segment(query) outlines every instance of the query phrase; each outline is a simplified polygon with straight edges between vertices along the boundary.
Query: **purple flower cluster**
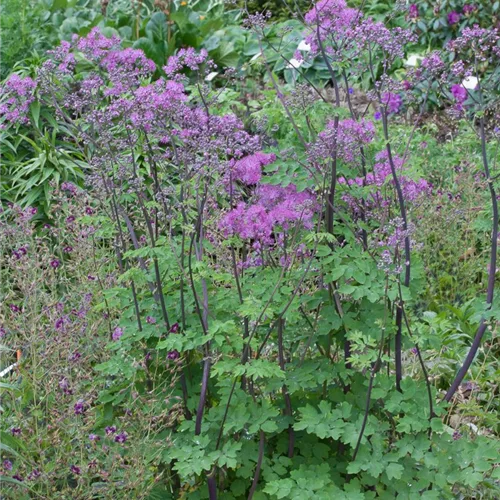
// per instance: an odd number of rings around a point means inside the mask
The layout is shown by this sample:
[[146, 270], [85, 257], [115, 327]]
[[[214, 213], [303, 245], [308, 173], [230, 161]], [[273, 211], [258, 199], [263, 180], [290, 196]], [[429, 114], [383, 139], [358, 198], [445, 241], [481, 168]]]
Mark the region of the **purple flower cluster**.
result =
[[334, 121], [330, 121], [322, 132], [318, 134], [318, 138], [316, 142], [310, 149], [310, 159], [316, 163], [322, 163], [329, 160], [336, 153], [338, 157], [347, 162], [353, 162], [359, 158], [359, 151], [362, 146], [368, 144], [373, 141], [375, 134], [375, 128], [372, 122], [364, 119], [358, 121], [351, 119], [346, 119], [339, 122], [336, 129]]
[[122, 328], [118, 327], [116, 327], [113, 332], [112, 337], [113, 340], [116, 341], [120, 339], [124, 333]]
[[447, 20], [449, 25], [453, 25], [457, 24], [460, 20], [461, 17], [459, 13], [455, 11], [450, 11], [447, 15]]
[[192, 47], [180, 49], [175, 56], [170, 56], [166, 64], [163, 68], [168, 77], [175, 77], [186, 67], [193, 71], [198, 71], [202, 65], [206, 63], [209, 67], [213, 67], [213, 63], [208, 60], [208, 53], [204, 48], [198, 53], [197, 54]]
[[387, 92], [382, 95], [382, 102], [384, 106], [386, 106], [387, 110], [389, 114], [395, 114], [399, 112], [402, 106], [403, 102], [401, 95], [390, 92]]
[[419, 15], [418, 5], [416, 4], [412, 4], [409, 6], [408, 15], [409, 19], [414, 20], [418, 19]]
[[451, 93], [456, 102], [461, 105], [462, 104], [466, 101], [467, 97], [467, 91], [463, 85], [458, 84], [454, 84], [451, 88]]
[[[356, 177], [352, 179], [345, 179], [343, 176], [338, 179], [339, 184], [352, 187], [356, 186], [361, 187], [366, 186], [371, 187], [369, 197], [362, 193], [363, 205], [360, 200], [349, 188], [343, 196], [344, 201], [349, 205], [354, 216], [357, 217], [361, 215], [361, 211], [372, 212], [378, 209], [383, 209], [391, 204], [392, 197], [391, 193], [384, 190], [384, 186], [394, 184], [391, 167], [388, 158], [386, 149], [376, 156], [377, 162], [373, 167], [373, 171], [368, 173], [365, 177]], [[404, 199], [409, 202], [415, 202], [420, 196], [430, 193], [431, 187], [425, 179], [414, 180], [402, 174], [404, 167], [402, 158], [395, 156], [393, 159], [399, 179]]]
[[29, 77], [23, 78], [14, 73], [7, 80], [0, 90], [2, 95], [6, 97], [5, 101], [0, 106], [0, 120], [15, 124], [28, 122], [27, 114], [29, 110], [30, 105], [34, 100], [34, 92], [36, 88], [36, 83]]
[[80, 415], [84, 414], [85, 410], [85, 402], [81, 399], [77, 401], [74, 406], [74, 411], [75, 415]]
[[276, 241], [272, 234], [280, 227], [287, 230], [293, 223], [299, 223], [309, 229], [312, 225], [312, 220], [315, 204], [313, 195], [306, 191], [298, 192], [294, 183], [285, 187], [262, 184], [256, 188], [254, 196], [254, 203], [241, 202], [233, 209], [224, 215], [220, 223], [221, 228], [226, 236], [237, 235], [244, 240], [253, 240], [260, 245], [271, 245]]
[[248, 185], [258, 184], [262, 176], [262, 167], [272, 163], [276, 160], [276, 156], [273, 154], [268, 154], [260, 152], [245, 157], [237, 161], [234, 166], [234, 179]]

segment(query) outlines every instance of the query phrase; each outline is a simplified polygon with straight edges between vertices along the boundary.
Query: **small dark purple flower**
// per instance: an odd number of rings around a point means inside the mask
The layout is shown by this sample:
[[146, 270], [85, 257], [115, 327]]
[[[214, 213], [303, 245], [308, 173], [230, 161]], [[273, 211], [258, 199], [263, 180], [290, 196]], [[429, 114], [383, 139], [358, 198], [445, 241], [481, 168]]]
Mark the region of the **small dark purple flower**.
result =
[[20, 260], [22, 256], [18, 251], [13, 251], [12, 253], [13, 257], [17, 260]]
[[119, 327], [116, 327], [114, 330], [112, 335], [112, 339], [116, 341], [120, 339], [121, 338], [123, 334], [123, 330]]
[[54, 325], [55, 329], [58, 330], [62, 329], [63, 325], [64, 327], [65, 319], [61, 317], [57, 319]]
[[70, 246], [66, 246], [63, 248], [63, 252], [65, 253], [69, 253], [73, 252], [73, 248]]
[[411, 352], [413, 355], [417, 355], [418, 353], [418, 349], [417, 347], [413, 347], [411, 350]]
[[20, 247], [17, 251], [23, 255], [26, 255], [27, 253], [27, 248], [24, 246]]
[[0, 328], [0, 338], [3, 338], [6, 334], [6, 330], [3, 326], [1, 327]]
[[95, 434], [91, 433], [90, 435], [89, 433], [89, 437], [88, 435], [90, 441], [95, 442], [99, 441], [100, 440], [100, 436], [99, 436]]
[[89, 281], [95, 281], [96, 279], [96, 277], [92, 275], [89, 274], [87, 277]]
[[146, 323], [150, 324], [154, 324], [156, 323], [156, 319], [155, 318], [151, 316], [147, 316], [146, 319]]
[[72, 394], [68, 380], [64, 377], [59, 382], [59, 386], [60, 388], [64, 393], [65, 394], [69, 395]]
[[115, 433], [116, 431], [116, 426], [107, 426], [105, 429], [106, 435], [110, 435]]
[[75, 362], [78, 361], [81, 357], [81, 353], [80, 353], [77, 351], [76, 351], [70, 355], [69, 359], [71, 362]]
[[3, 461], [3, 466], [5, 470], [12, 470], [12, 463], [11, 461], [6, 459], [6, 460]]
[[180, 356], [179, 352], [176, 350], [175, 350], [168, 352], [167, 357], [170, 360], [177, 360]]
[[114, 441], [118, 443], [125, 443], [127, 439], [127, 433], [125, 432], [121, 432], [115, 436]]
[[90, 207], [88, 205], [85, 209], [85, 213], [88, 215], [92, 215], [94, 214], [94, 210]]
[[80, 475], [81, 471], [80, 468], [74, 465], [71, 465], [70, 470], [73, 474], [78, 475]]
[[453, 440], [457, 440], [461, 438], [462, 436], [462, 434], [457, 430], [455, 430], [453, 434]]
[[411, 4], [409, 8], [409, 10], [408, 14], [410, 19], [414, 20], [418, 18], [419, 17], [419, 13], [417, 4]]
[[178, 323], [174, 323], [171, 327], [169, 331], [171, 333], [178, 333], [179, 329], [179, 325]]
[[14, 436], [20, 436], [21, 434], [21, 428], [17, 427], [13, 427], [12, 429], [11, 427], [11, 434]]
[[410, 90], [412, 88], [412, 84], [407, 80], [403, 80], [402, 84], [405, 90]]
[[376, 120], [380, 120], [382, 116], [381, 112], [375, 112], [374, 115], [374, 119]]
[[465, 4], [462, 9], [464, 14], [464, 15], [468, 16], [474, 13], [474, 12], [478, 10], [478, 8], [476, 5], [472, 4]]
[[464, 391], [465, 390], [475, 391], [479, 390], [480, 386], [475, 382], [472, 381], [468, 381], [463, 384]]
[[77, 189], [75, 185], [73, 183], [69, 182], [63, 182], [61, 185], [61, 189], [65, 191], [67, 191], [71, 194], [75, 194], [77, 193]]
[[80, 415], [84, 413], [85, 409], [85, 404], [83, 400], [78, 400], [76, 404], [75, 402], [74, 409], [75, 416], [76, 415]]
[[66, 219], [66, 223], [70, 224], [75, 221], [75, 217], [73, 216], [68, 216]]
[[447, 14], [448, 25], [453, 25], [459, 22], [460, 20], [460, 14], [455, 11], [452, 11]]
[[354, 93], [354, 89], [352, 88], [348, 88], [348, 92], [349, 94], [353, 94]]
[[23, 478], [20, 474], [16, 474], [12, 476], [12, 478], [20, 482], [23, 482]]
[[41, 476], [41, 474], [39, 470], [37, 469], [33, 469], [33, 471], [28, 475], [27, 479], [30, 480], [34, 480]]
[[60, 261], [58, 259], [55, 259], [51, 260], [50, 264], [52, 268], [57, 269], [60, 265]]
[[20, 307], [14, 304], [10, 304], [9, 306], [11, 311], [14, 313], [18, 313], [22, 311], [21, 310]]

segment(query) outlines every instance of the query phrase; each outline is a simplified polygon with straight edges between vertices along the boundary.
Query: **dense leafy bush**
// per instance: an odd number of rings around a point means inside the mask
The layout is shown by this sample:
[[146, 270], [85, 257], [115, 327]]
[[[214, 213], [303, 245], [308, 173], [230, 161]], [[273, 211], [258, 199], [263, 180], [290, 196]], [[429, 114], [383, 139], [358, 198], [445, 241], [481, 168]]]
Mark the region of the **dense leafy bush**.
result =
[[[237, 57], [256, 54], [266, 78], [251, 85], [238, 80], [235, 70], [221, 74], [206, 47], [173, 49], [180, 40], [191, 40], [196, 47], [210, 42], [197, 36], [220, 26], [221, 8], [213, 6], [212, 28], [199, 23], [196, 9], [177, 23], [174, 9], [155, 13], [122, 42], [116, 34], [128, 21], [111, 29], [95, 28], [54, 48], [35, 72], [10, 75], [2, 88], [2, 132], [7, 151], [7, 184], [17, 192], [1, 209], [2, 366], [18, 362], [6, 370], [2, 384], [2, 489], [14, 498], [346, 498], [495, 498], [498, 494], [498, 330], [500, 310], [496, 295], [498, 228], [496, 165], [499, 131], [486, 125], [498, 102], [497, 81], [483, 78], [469, 53], [492, 65], [500, 59], [499, 35], [495, 29], [467, 28], [451, 47], [456, 57], [452, 63], [434, 51], [402, 81], [395, 74], [415, 36], [408, 28], [392, 29], [338, 0], [322, 0], [285, 31], [267, 25], [268, 15], [247, 12], [241, 44], [232, 46]], [[426, 97], [437, 81], [437, 98], [447, 106], [454, 140], [445, 146], [435, 142], [432, 123], [422, 126]], [[320, 59], [333, 91], [320, 90], [302, 69]], [[360, 102], [351, 82], [360, 82], [367, 72], [372, 86]], [[26, 205], [40, 199], [44, 211], [17, 205], [22, 195]], [[289, 54], [299, 32], [306, 49]], [[212, 54], [228, 55], [215, 38]], [[472, 89], [466, 78], [478, 78]]]

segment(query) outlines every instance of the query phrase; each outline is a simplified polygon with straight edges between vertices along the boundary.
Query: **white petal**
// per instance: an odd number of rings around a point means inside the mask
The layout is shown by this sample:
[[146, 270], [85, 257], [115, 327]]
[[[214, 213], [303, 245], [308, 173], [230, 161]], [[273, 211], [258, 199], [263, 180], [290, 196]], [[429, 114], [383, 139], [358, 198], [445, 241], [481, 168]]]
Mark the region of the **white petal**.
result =
[[474, 90], [477, 86], [479, 82], [476, 76], [470, 76], [466, 78], [465, 78], [462, 83], [463, 87], [470, 90]]
[[289, 63], [287, 66], [287, 68], [293, 68], [298, 69], [303, 63], [303, 61], [300, 61], [294, 58], [293, 58], [291, 59], [290, 59]]
[[205, 81], [211, 82], [218, 74], [218, 72], [212, 72], [206, 76]]
[[423, 59], [423, 57], [416, 54], [411, 54], [405, 62], [405, 65], [415, 67], [413, 66], [417, 66], [418, 62]]
[[260, 51], [259, 53], [255, 54], [250, 60], [250, 61], [254, 61], [263, 55], [262, 54]]
[[311, 46], [304, 40], [302, 40], [299, 44], [297, 48], [298, 50], [305, 51], [309, 51], [311, 50]]

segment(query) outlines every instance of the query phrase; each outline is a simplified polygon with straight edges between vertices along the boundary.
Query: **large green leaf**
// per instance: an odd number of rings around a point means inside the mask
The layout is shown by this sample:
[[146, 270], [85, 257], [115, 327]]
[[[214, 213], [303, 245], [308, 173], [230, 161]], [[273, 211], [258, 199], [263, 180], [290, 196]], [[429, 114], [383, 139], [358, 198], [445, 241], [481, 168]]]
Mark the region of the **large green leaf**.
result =
[[167, 40], [168, 32], [167, 20], [165, 14], [162, 12], [155, 12], [152, 16], [148, 22], [146, 26], [146, 35], [150, 38], [155, 42], [162, 42]]

